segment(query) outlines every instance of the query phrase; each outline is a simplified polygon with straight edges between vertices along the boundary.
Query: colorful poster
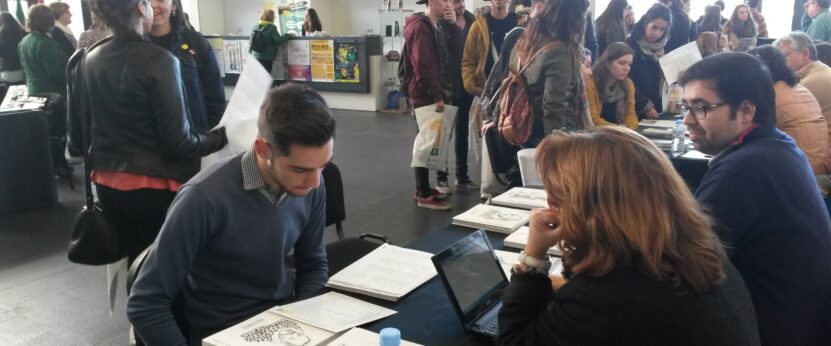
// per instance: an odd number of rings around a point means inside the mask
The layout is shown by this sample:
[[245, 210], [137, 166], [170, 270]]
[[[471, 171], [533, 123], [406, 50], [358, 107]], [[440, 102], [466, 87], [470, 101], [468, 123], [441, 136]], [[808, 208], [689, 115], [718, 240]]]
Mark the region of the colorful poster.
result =
[[296, 1], [288, 5], [279, 7], [280, 29], [280, 33], [291, 33], [300, 36], [302, 32], [303, 23], [305, 19], [305, 14], [308, 7], [308, 1]]
[[343, 83], [360, 83], [360, 70], [358, 60], [357, 42], [349, 40], [340, 40], [334, 42], [334, 49], [335, 53], [334, 57], [335, 61], [335, 81]]
[[327, 82], [332, 82], [335, 80], [334, 61], [334, 46], [332, 40], [310, 40], [311, 60], [311, 75], [312, 81]]
[[312, 80], [311, 63], [311, 55], [309, 45], [309, 41], [305, 40], [289, 40], [287, 43], [287, 57], [290, 80], [299, 80], [308, 81]]

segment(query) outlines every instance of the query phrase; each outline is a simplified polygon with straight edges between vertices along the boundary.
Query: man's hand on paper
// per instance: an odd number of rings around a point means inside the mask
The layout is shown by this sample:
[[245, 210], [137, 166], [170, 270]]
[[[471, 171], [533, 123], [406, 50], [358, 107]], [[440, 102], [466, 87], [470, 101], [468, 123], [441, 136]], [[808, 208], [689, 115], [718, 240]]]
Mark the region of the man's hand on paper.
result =
[[547, 257], [547, 250], [557, 244], [561, 238], [559, 224], [559, 209], [555, 207], [534, 209], [530, 212], [529, 232], [528, 242], [525, 247], [525, 255], [541, 260]]

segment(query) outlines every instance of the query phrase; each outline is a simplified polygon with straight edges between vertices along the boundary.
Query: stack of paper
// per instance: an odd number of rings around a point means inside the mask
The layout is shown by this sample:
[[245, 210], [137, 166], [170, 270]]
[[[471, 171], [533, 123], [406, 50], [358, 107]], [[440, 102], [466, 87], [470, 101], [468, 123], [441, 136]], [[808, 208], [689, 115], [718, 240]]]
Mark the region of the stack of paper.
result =
[[480, 228], [491, 231], [508, 234], [527, 223], [529, 219], [530, 212], [526, 210], [521, 210], [503, 207], [480, 204], [467, 211], [454, 217], [452, 223], [457, 225], [474, 228]]
[[639, 122], [639, 126], [653, 127], [662, 128], [674, 128], [675, 122], [674, 120], [670, 120], [648, 119], [644, 119]]
[[[327, 344], [327, 346], [379, 346], [380, 334], [376, 333], [360, 328], [353, 328], [348, 331], [333, 341]], [[403, 340], [401, 340], [400, 346], [419, 346], [421, 345]]]
[[527, 209], [540, 208], [548, 208], [547, 197], [545, 190], [522, 187], [516, 187], [490, 200], [493, 204], [511, 207]]
[[[498, 250], [494, 250], [500, 262], [501, 267], [509, 281], [511, 277], [511, 268], [515, 265], [519, 263], [519, 254], [517, 253], [502, 251]], [[563, 270], [562, 259], [558, 258], [551, 258], [552, 265], [549, 271], [549, 275], [561, 275]]]
[[384, 244], [331, 277], [328, 282], [327, 286], [352, 292], [364, 294], [375, 297], [392, 301], [396, 301], [438, 274], [431, 260], [432, 254], [425, 252], [407, 249], [387, 244]]
[[331, 332], [336, 333], [386, 317], [396, 313], [395, 311], [334, 292], [330, 292], [309, 299], [282, 306], [277, 306], [267, 311], [269, 312]]
[[[529, 227], [524, 226], [521, 227], [504, 239], [503, 244], [504, 246], [513, 248], [524, 249], [528, 241], [529, 233]], [[561, 248], [556, 245], [550, 248], [546, 253], [557, 256], [562, 256], [563, 253]]]
[[320, 344], [333, 337], [336, 333], [328, 331], [266, 311], [236, 325], [203, 339], [203, 345], [212, 346], [255, 345], [315, 345]]

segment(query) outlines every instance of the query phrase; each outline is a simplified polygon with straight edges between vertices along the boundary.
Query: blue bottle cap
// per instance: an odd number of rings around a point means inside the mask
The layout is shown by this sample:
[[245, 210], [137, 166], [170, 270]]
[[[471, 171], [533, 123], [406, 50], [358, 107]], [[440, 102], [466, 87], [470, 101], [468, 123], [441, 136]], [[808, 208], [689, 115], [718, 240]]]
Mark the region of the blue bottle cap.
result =
[[396, 328], [389, 327], [381, 330], [380, 333], [380, 346], [396, 346], [400, 345], [401, 336], [400, 335], [400, 331]]

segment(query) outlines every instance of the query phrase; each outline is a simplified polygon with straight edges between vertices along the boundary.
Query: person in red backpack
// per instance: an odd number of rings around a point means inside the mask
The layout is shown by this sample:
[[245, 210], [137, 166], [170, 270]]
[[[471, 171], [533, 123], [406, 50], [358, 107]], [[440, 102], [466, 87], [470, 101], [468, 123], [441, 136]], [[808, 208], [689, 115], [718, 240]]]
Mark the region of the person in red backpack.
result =
[[[435, 104], [436, 112], [443, 112], [447, 101], [451, 101], [455, 83], [462, 82], [451, 71], [450, 59], [460, 55], [454, 50], [461, 46], [462, 29], [455, 25], [456, 15], [448, 0], [418, 0], [418, 4], [427, 5], [425, 13], [417, 13], [407, 18], [404, 30], [405, 42], [402, 55], [404, 67], [404, 84], [406, 84], [406, 93], [413, 109]], [[429, 170], [425, 167], [415, 167], [416, 187], [415, 199], [419, 207], [436, 210], [450, 210], [450, 205], [446, 198], [447, 194], [431, 187], [429, 181]], [[447, 187], [447, 173], [439, 176], [437, 187]]]
[[521, 76], [525, 81], [528, 100], [533, 116], [530, 136], [521, 146], [526, 147], [535, 147], [546, 134], [554, 130], [580, 130], [590, 125], [583, 83], [580, 71], [583, 55], [582, 43], [585, 30], [585, 19], [589, 4], [586, 0], [567, 1], [563, 0], [534, 0], [532, 18], [510, 57], [510, 70], [517, 72], [524, 68]]

